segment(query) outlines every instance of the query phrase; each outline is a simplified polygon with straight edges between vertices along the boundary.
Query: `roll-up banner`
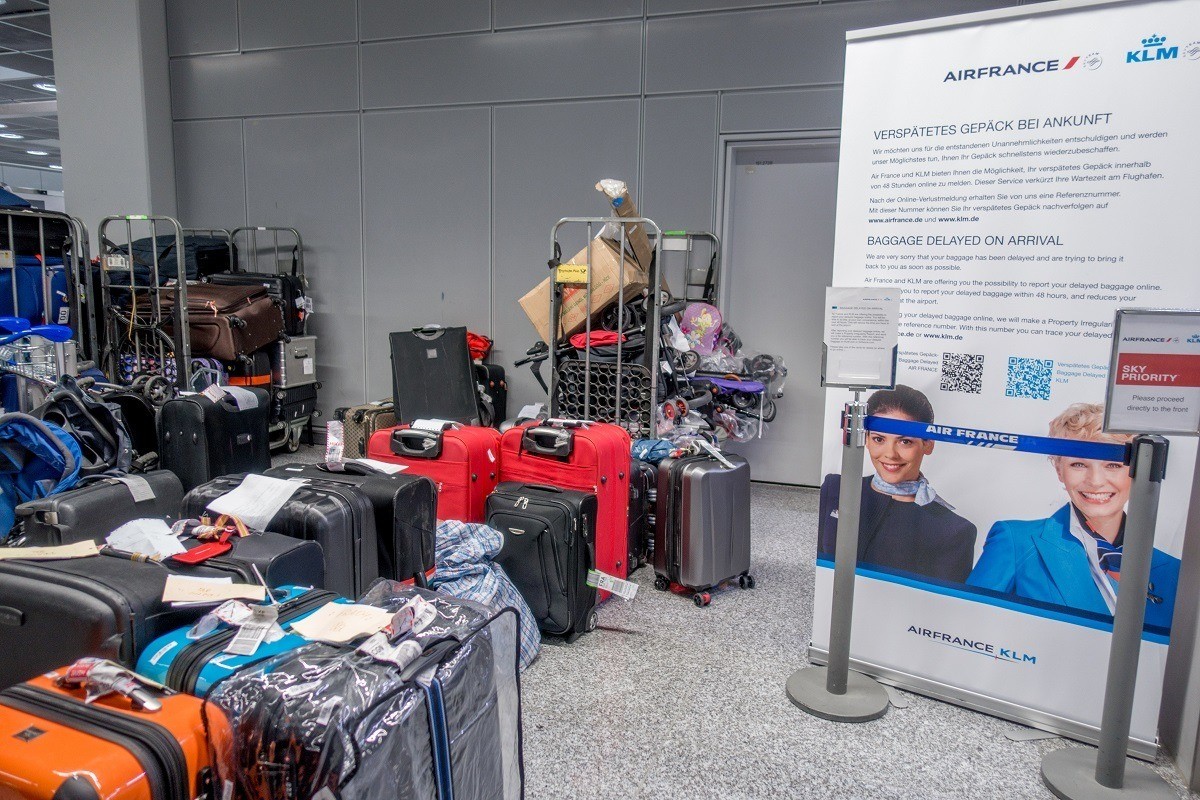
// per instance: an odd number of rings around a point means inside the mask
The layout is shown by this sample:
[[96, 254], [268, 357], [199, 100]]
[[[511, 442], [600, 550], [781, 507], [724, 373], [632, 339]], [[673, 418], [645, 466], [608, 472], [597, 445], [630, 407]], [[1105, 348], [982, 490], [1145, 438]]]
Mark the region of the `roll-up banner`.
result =
[[[1006, 436], [1040, 436], [1123, 444], [1128, 436], [1103, 433], [1105, 386], [1117, 308], [1200, 306], [1200, 147], [1200, 0], [1160, 0], [1156, 2], [1060, 2], [848, 34], [837, 213], [834, 285], [902, 288], [897, 388], [868, 394], [868, 413], [971, 432], [928, 439], [869, 431], [852, 646], [855, 667], [903, 687], [1084, 740], [1094, 740], [1100, 718], [1131, 476], [1122, 463], [1009, 448]], [[1132, 753], [1152, 755], [1196, 443], [1174, 438], [1159, 514], [1132, 730]], [[834, 388], [827, 397], [812, 656], [819, 661], [827, 644], [837, 515], [840, 411], [850, 392]], [[1182, 344], [1200, 354], [1200, 328]], [[1158, 380], [1154, 403], [1168, 397]]]

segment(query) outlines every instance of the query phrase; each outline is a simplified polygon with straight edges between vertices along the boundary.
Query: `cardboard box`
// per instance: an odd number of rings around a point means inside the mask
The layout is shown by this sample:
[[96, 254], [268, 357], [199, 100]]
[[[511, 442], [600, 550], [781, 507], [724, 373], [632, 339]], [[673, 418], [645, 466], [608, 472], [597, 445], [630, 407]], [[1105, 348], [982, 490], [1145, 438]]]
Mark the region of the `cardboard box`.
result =
[[[624, 273], [624, 300], [628, 301], [640, 295], [648, 284], [648, 279], [632, 260], [619, 258], [616, 245], [597, 236], [591, 243], [592, 297], [591, 307], [593, 319], [613, 302], [618, 294], [618, 277], [623, 265]], [[548, 277], [518, 301], [543, 341], [550, 343], [549, 314], [551, 277]], [[564, 286], [560, 315], [562, 336], [569, 336], [584, 329], [586, 325], [586, 291], [584, 287]], [[564, 263], [587, 264], [587, 249], [585, 248]]]
[[[637, 208], [628, 191], [626, 184], [622, 181], [607, 179], [596, 184], [596, 189], [606, 195], [616, 215], [623, 218], [635, 218], [640, 216]], [[653, 251], [642, 223], [624, 224], [626, 241], [632, 252], [638, 266], [645, 272], [649, 271]], [[608, 237], [619, 244], [620, 230], [613, 226], [613, 234]]]

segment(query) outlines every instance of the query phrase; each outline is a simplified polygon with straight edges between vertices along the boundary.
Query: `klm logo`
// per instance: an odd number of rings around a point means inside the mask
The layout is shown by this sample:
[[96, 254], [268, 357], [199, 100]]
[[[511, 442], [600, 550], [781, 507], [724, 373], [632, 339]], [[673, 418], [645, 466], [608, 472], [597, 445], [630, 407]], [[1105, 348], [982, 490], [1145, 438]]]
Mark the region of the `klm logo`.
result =
[[1141, 40], [1142, 49], [1128, 51], [1126, 55], [1126, 63], [1139, 63], [1175, 59], [1179, 56], [1179, 46], [1165, 47], [1166, 37], [1153, 34]]
[[1200, 333], [1191, 335], [1187, 341], [1190, 344], [1200, 344]]

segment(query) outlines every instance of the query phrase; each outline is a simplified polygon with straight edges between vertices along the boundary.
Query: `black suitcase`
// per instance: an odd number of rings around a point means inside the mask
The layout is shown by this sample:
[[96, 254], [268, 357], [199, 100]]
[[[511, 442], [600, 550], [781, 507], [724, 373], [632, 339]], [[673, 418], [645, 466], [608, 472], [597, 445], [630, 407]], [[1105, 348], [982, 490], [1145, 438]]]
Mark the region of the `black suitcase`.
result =
[[504, 481], [487, 499], [487, 525], [503, 533], [504, 545], [494, 561], [503, 568], [529, 605], [543, 632], [565, 637], [569, 643], [596, 626], [596, 589], [586, 584], [587, 573], [593, 566], [597, 500], [596, 495], [539, 485]]
[[[194, 566], [184, 565], [171, 560], [171, 570], [187, 573], [190, 569], [217, 570], [223, 575], [231, 575], [236, 583], [260, 583], [259, 575], [268, 587], [295, 585], [323, 588], [325, 584], [325, 566], [323, 550], [319, 542], [295, 538], [272, 532], [253, 532], [248, 537], [235, 536], [228, 541], [232, 549], [226, 553], [206, 560]], [[190, 551], [206, 543], [188, 536], [180, 541]]]
[[304, 278], [294, 274], [276, 274], [252, 272], [230, 272], [211, 275], [208, 281], [221, 285], [260, 285], [266, 288], [270, 296], [282, 302], [284, 314], [285, 332], [290, 336], [303, 336], [305, 332], [307, 312], [304, 305], [305, 295]]
[[[379, 577], [378, 549], [374, 507], [367, 495], [355, 487], [326, 484], [303, 484], [289, 499], [266, 527], [270, 531], [297, 539], [314, 541], [320, 544], [324, 554], [326, 588], [348, 597], [358, 597], [369, 584]], [[240, 486], [244, 475], [219, 477], [189, 491], [183, 500], [182, 513], [188, 517], [200, 517], [210, 502]]]
[[168, 470], [157, 470], [148, 473], [120, 478], [112, 477], [91, 481], [83, 486], [16, 506], [24, 545], [53, 546], [91, 540], [99, 542], [123, 524], [135, 519], [157, 517], [171, 522], [177, 517], [183, 495], [183, 489], [178, 477]]
[[475, 362], [474, 367], [479, 393], [480, 415], [480, 425], [498, 428], [507, 418], [507, 399], [508, 393], [504, 368], [498, 365]]
[[657, 489], [657, 469], [654, 465], [636, 458], [631, 459], [630, 475], [629, 530], [628, 539], [630, 550], [627, 569], [630, 573], [644, 565], [652, 563], [654, 538], [654, 512]]
[[271, 416], [272, 421], [290, 423], [299, 421], [312, 416], [316, 409], [318, 384], [312, 383], [296, 387], [286, 388], [272, 387]]
[[425, 587], [434, 570], [437, 491], [433, 481], [426, 477], [399, 473], [389, 474], [362, 463], [346, 462], [342, 472], [331, 471], [326, 466], [317, 464], [295, 464], [272, 468], [265, 475], [287, 479], [301, 477], [317, 483], [355, 487], [367, 495], [374, 506], [380, 576], [397, 581], [411, 581]]
[[171, 400], [163, 405], [159, 418], [160, 466], [178, 475], [186, 491], [218, 476], [249, 472], [262, 472], [270, 467], [268, 423], [270, 410], [268, 393], [260, 389], [234, 387], [239, 398], [251, 393], [256, 404], [240, 407], [232, 394], [227, 394], [216, 403], [201, 393]]
[[313, 558], [318, 549], [280, 536], [263, 534], [240, 540], [230, 554], [196, 565], [185, 565], [169, 559], [161, 563], [134, 559], [109, 552], [90, 558], [43, 561], [0, 560], [0, 653], [0, 689], [89, 655], [108, 658], [132, 668], [143, 648], [156, 638], [176, 628], [191, 624], [213, 606], [173, 607], [160, 601], [167, 576], [172, 573], [202, 577], [231, 577], [238, 583], [258, 582], [248, 564], [255, 563], [272, 585], [299, 584], [314, 579]]
[[479, 402], [473, 362], [470, 357], [465, 327], [440, 328], [432, 327], [391, 333], [389, 338], [393, 372], [393, 388], [397, 422], [411, 424], [415, 419], [438, 418], [470, 425], [479, 424]]

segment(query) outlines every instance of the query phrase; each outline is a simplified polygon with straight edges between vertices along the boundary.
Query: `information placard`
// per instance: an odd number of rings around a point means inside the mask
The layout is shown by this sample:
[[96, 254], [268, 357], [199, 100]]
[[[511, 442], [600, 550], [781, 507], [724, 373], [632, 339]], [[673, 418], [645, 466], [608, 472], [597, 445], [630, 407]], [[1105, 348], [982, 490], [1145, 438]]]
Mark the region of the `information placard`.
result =
[[822, 359], [822, 387], [892, 388], [895, 384], [900, 305], [900, 289], [887, 287], [827, 287]]
[[1111, 363], [1107, 391], [1105, 430], [1117, 433], [1150, 433], [1200, 436], [1200, 311], [1140, 309], [1122, 309], [1117, 311], [1114, 326]]

